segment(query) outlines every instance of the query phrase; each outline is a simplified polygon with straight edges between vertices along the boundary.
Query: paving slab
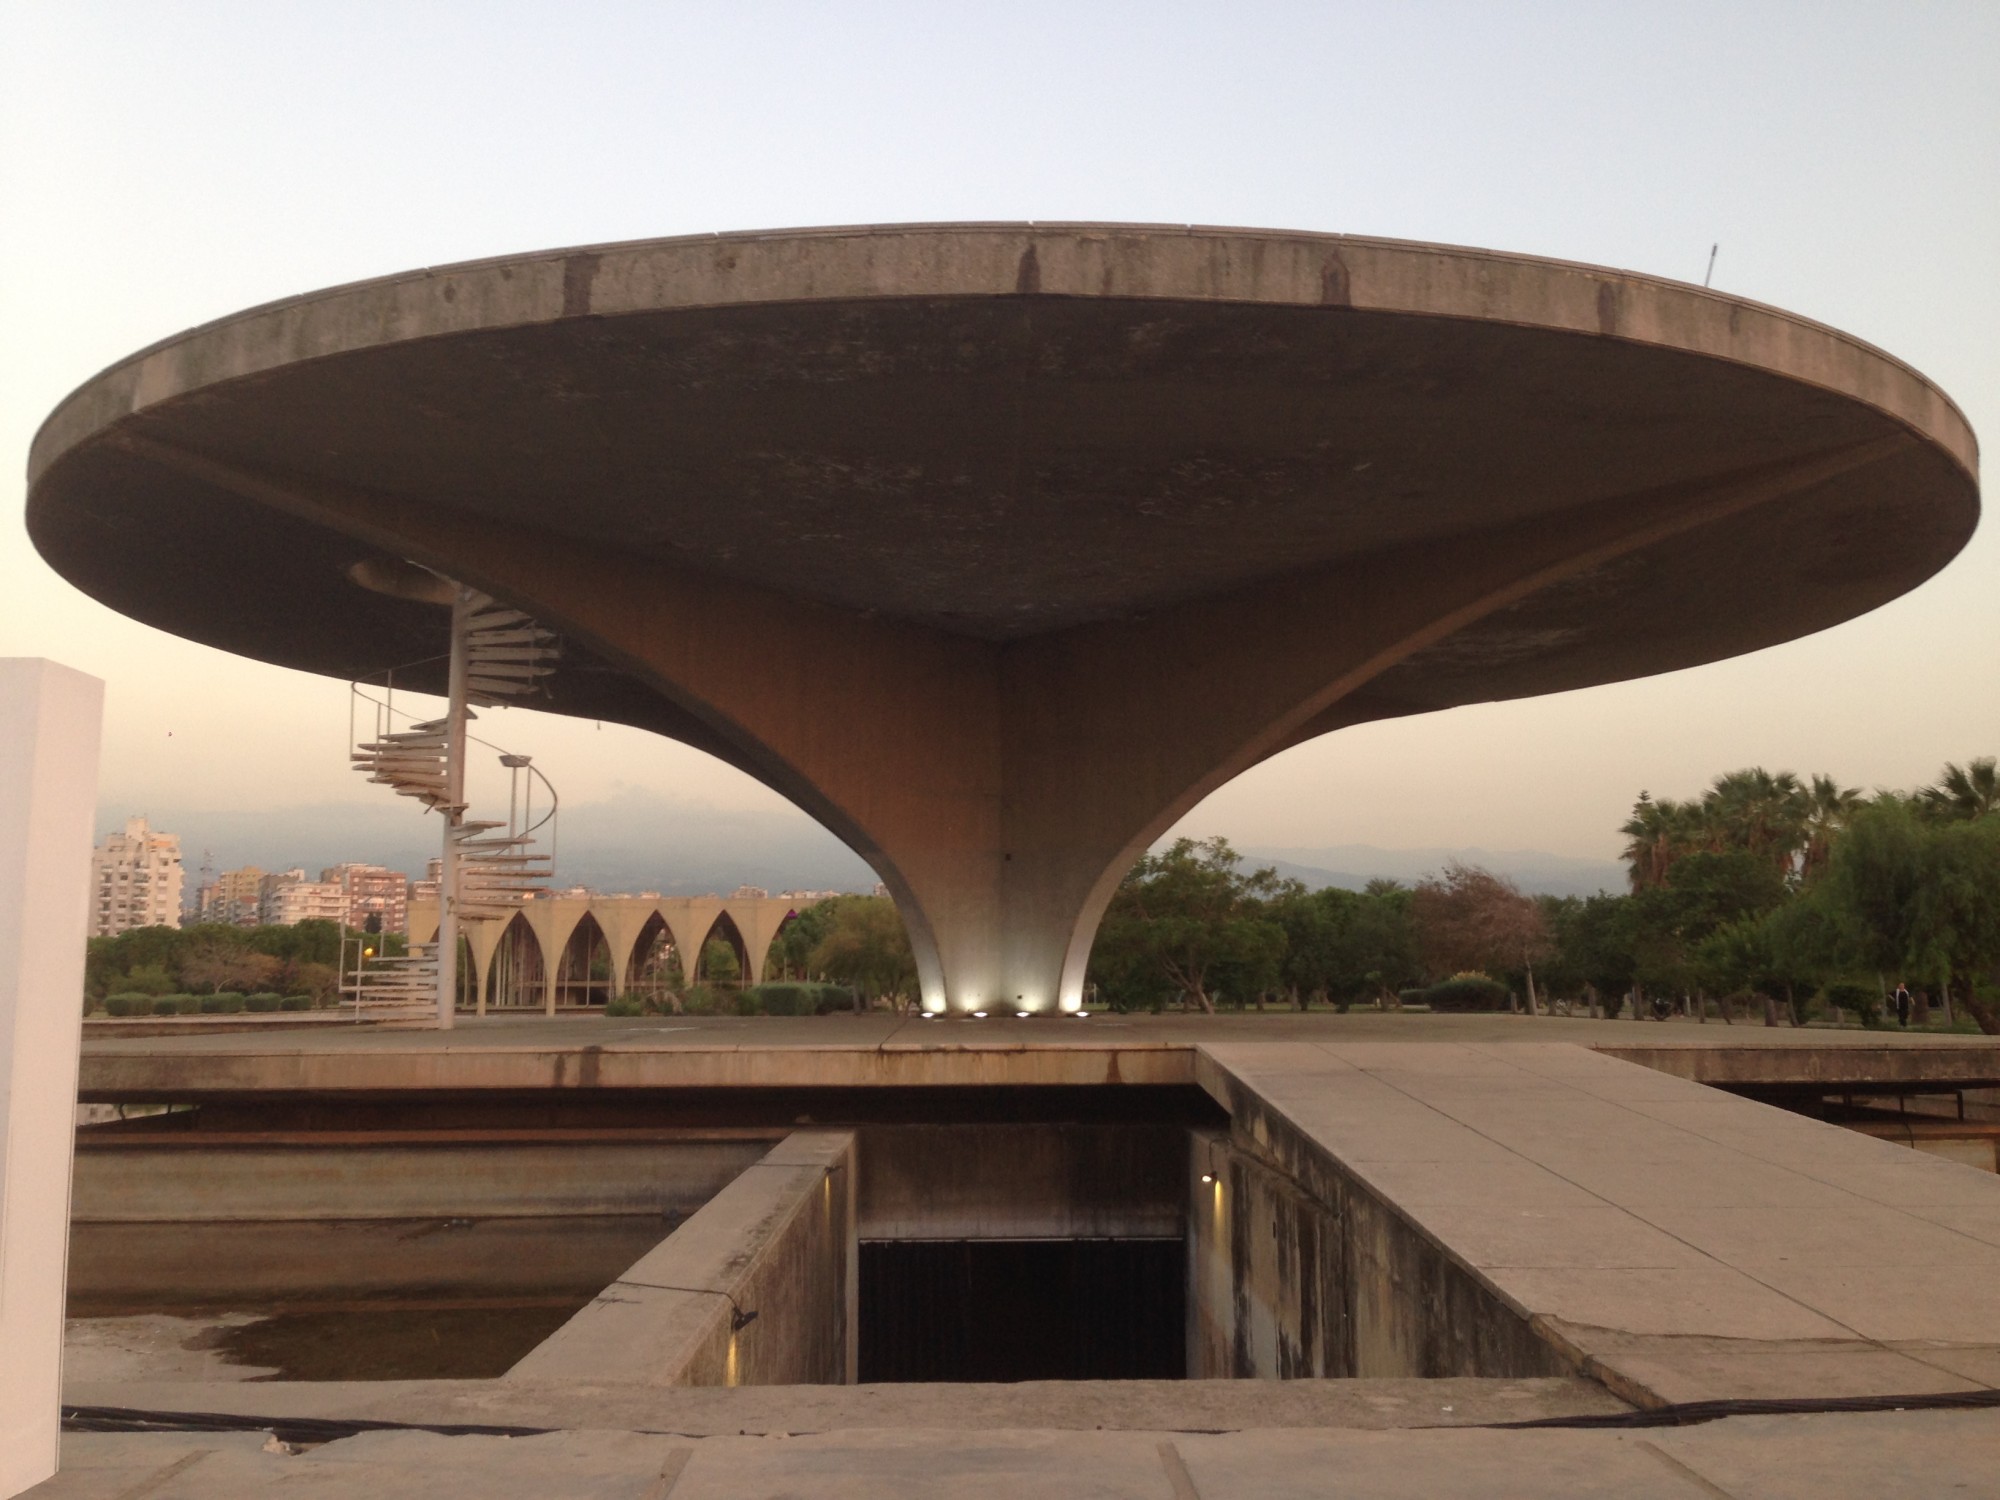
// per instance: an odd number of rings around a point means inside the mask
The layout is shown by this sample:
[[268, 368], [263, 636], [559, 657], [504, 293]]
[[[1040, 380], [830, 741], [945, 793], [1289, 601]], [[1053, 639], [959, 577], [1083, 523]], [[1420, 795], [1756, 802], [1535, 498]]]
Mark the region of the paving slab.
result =
[[582, 1500], [747, 1500], [753, 1497], [1062, 1497], [1161, 1500], [1473, 1500], [1718, 1500], [1984, 1500], [2000, 1470], [2000, 1417], [1990, 1412], [1908, 1412], [1735, 1418], [1690, 1428], [1626, 1431], [1457, 1429], [1259, 1430], [1225, 1433], [879, 1428], [795, 1436], [687, 1436], [598, 1430], [511, 1438], [375, 1432], [290, 1454], [250, 1436], [74, 1435], [65, 1438], [62, 1473], [28, 1493], [39, 1500], [231, 1500], [274, 1492], [344, 1500], [391, 1500], [395, 1497], [576, 1497]]
[[70, 1382], [64, 1400], [73, 1405], [148, 1411], [232, 1413], [247, 1417], [393, 1421], [426, 1425], [647, 1429], [695, 1436], [826, 1432], [852, 1428], [967, 1429], [980, 1426], [1057, 1430], [1221, 1431], [1293, 1427], [1379, 1429], [1414, 1426], [1462, 1426], [1617, 1414], [1631, 1409], [1594, 1381], [1570, 1376], [1531, 1379], [1236, 1380], [830, 1385], [661, 1388], [634, 1381], [568, 1380], [325, 1382]]

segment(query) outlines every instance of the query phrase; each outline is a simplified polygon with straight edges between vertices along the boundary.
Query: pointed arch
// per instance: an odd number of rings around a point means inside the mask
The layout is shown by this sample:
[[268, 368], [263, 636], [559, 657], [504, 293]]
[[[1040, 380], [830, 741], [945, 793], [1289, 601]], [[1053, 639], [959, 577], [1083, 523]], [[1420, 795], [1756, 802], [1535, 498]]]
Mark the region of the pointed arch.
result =
[[656, 908], [647, 917], [636, 937], [628, 960], [626, 987], [629, 991], [656, 1000], [685, 988], [685, 958], [681, 953], [674, 933], [661, 912]]
[[462, 933], [458, 939], [458, 961], [455, 969], [456, 981], [455, 1009], [460, 1012], [472, 1013], [477, 1010], [482, 992], [479, 957], [469, 936]]
[[492, 950], [488, 964], [484, 990], [488, 1009], [505, 1012], [541, 1009], [546, 985], [542, 944], [523, 912], [516, 912], [505, 924]]
[[[769, 971], [784, 931], [798, 918], [800, 907], [788, 907], [774, 924], [768, 924], [769, 930], [762, 944], [762, 955], [758, 964], [760, 982], [770, 977]], [[805, 978], [805, 974], [792, 975], [781, 972], [774, 977], [780, 980]]]
[[726, 908], [717, 913], [695, 953], [695, 981], [703, 983], [730, 982], [712, 978], [707, 971], [707, 960], [710, 944], [719, 941], [727, 944], [735, 958], [738, 970], [737, 984], [752, 984], [757, 981], [752, 975], [749, 949], [741, 930]]
[[612, 949], [594, 913], [585, 911], [575, 923], [563, 947], [554, 975], [555, 1004], [560, 1008], [602, 1007], [611, 998], [615, 977], [612, 971]]

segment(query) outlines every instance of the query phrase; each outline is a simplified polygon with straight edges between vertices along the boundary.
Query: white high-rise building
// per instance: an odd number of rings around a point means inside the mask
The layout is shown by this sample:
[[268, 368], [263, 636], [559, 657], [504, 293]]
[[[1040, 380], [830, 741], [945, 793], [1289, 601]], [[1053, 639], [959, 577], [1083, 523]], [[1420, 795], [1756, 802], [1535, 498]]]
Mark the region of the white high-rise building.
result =
[[340, 922], [345, 919], [348, 897], [340, 882], [307, 882], [303, 868], [264, 876], [262, 883], [259, 920], [269, 925], [295, 925], [299, 922], [312, 919]]
[[141, 926], [180, 926], [183, 877], [178, 836], [151, 831], [144, 816], [127, 819], [123, 832], [109, 835], [93, 850], [90, 935], [110, 936]]

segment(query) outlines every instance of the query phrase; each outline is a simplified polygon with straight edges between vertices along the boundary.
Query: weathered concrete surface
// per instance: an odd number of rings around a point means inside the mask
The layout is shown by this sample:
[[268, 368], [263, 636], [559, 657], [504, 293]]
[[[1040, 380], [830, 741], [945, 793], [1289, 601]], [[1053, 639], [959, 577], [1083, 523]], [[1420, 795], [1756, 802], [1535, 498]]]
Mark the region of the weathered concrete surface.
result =
[[[610, 1285], [585, 1308], [508, 1372], [508, 1381], [636, 1381], [656, 1385], [764, 1385], [852, 1382], [855, 1373], [858, 1270], [855, 1240], [854, 1135], [843, 1131], [800, 1131], [785, 1139]], [[757, 1317], [738, 1328], [739, 1315]]]
[[1236, 1095], [1236, 1126], [1246, 1147], [1260, 1141], [1266, 1150], [1233, 1149], [1230, 1137], [1195, 1131], [1187, 1167], [1189, 1274], [1188, 1371], [1193, 1377], [1245, 1379], [1552, 1376], [1569, 1372], [1572, 1364], [1497, 1296], [1490, 1285], [1349, 1176], [1322, 1170], [1311, 1140], [1286, 1138], [1282, 1117]]
[[420, 1423], [667, 1430], [692, 1436], [798, 1434], [861, 1428], [1224, 1431], [1256, 1428], [1460, 1426], [1609, 1414], [1630, 1409], [1596, 1382], [1568, 1376], [1548, 1379], [1330, 1380], [1259, 1381], [1209, 1380], [673, 1387], [585, 1380], [542, 1383], [523, 1381], [280, 1382], [252, 1385], [229, 1381], [70, 1381], [63, 1389], [66, 1403], [150, 1410], [196, 1410], [264, 1417], [308, 1416]]
[[1523, 256], [1334, 236], [1176, 226], [967, 225], [709, 236], [514, 257], [335, 289], [224, 319], [137, 355], [87, 384], [51, 415], [30, 455], [29, 531], [57, 571], [117, 609], [223, 648], [347, 678], [434, 656], [437, 622], [426, 606], [357, 589], [348, 570], [414, 559], [525, 608], [566, 636], [552, 707], [653, 728], [719, 754], [801, 805], [871, 862], [903, 907], [927, 1003], [962, 1010], [1076, 1005], [1097, 920], [1132, 856], [1216, 786], [1300, 740], [1359, 721], [1654, 673], [1765, 646], [1854, 616], [1919, 584], [1963, 546], [1978, 513], [1975, 445], [1961, 414], [1919, 374], [1833, 330], [1698, 288]]
[[102, 1133], [79, 1131], [71, 1220], [73, 1224], [250, 1220], [446, 1218], [659, 1214], [690, 1215], [780, 1139], [774, 1131], [624, 1131], [611, 1138], [551, 1132], [299, 1133], [276, 1137], [190, 1131]]
[[583, 1500], [739, 1500], [772, 1495], [1006, 1497], [1027, 1494], [1149, 1500], [1314, 1500], [1333, 1492], [1363, 1500], [1580, 1500], [1616, 1495], [1631, 1500], [1920, 1500], [1989, 1494], [2000, 1465], [2000, 1424], [1989, 1413], [1908, 1413], [1739, 1418], [1690, 1428], [1635, 1432], [1454, 1430], [1182, 1432], [1068, 1432], [970, 1427], [952, 1432], [889, 1428], [788, 1437], [706, 1437], [597, 1431], [512, 1439], [371, 1433], [296, 1454], [265, 1452], [256, 1434], [66, 1437], [62, 1473], [29, 1493], [41, 1500], [233, 1500], [282, 1486], [337, 1500], [419, 1495], [447, 1500], [558, 1494]]
[[1768, 1082], [1809, 1081], [1831, 1070], [1908, 1077], [1904, 1054], [1962, 1077], [2000, 1072], [2000, 1039], [1969, 1036], [1884, 1037], [1872, 1032], [1547, 1018], [1320, 1012], [1307, 1015], [1140, 1016], [926, 1021], [883, 1014], [802, 1018], [611, 1018], [467, 1021], [451, 1033], [357, 1029], [284, 1036], [213, 1035], [104, 1040], [85, 1043], [79, 1097], [108, 1102], [489, 1090], [548, 1095], [629, 1089], [1161, 1084], [1194, 1082], [1193, 1047], [1209, 1041], [1565, 1042], [1618, 1051], [1659, 1070], [1740, 1069]]
[[306, 1309], [354, 1299], [418, 1296], [458, 1298], [589, 1297], [678, 1223], [671, 1214], [591, 1215], [572, 1218], [526, 1215], [481, 1219], [443, 1218], [92, 1223], [74, 1226], [70, 1238], [68, 1304], [81, 1315], [137, 1309], [284, 1305]]
[[1329, 1204], [1355, 1186], [1465, 1270], [1507, 1314], [1624, 1396], [1641, 1404], [1736, 1397], [1879, 1395], [2000, 1386], [2000, 1179], [1566, 1045], [1399, 1046], [1370, 1043], [1258, 1046], [1221, 1043], [1201, 1049], [1209, 1086], [1231, 1105], [1235, 1138]]
[[[1709, 1085], [1779, 1087], [1835, 1093], [1857, 1086], [1895, 1087], [1921, 1085], [1947, 1090], [1958, 1087], [1991, 1087], [2000, 1083], [2000, 1039], [1904, 1036], [1893, 1042], [1869, 1041], [1867, 1033], [1845, 1033], [1857, 1039], [1843, 1045], [1806, 1048], [1739, 1044], [1736, 1040], [1646, 1045], [1620, 1040], [1597, 1050], [1657, 1071]], [[1806, 1036], [1832, 1035], [1808, 1030]]]
[[1185, 1131], [1174, 1125], [1087, 1125], [1083, 1124], [975, 1125], [870, 1126], [859, 1131], [859, 1236], [868, 1239], [1178, 1238], [1186, 1227]]
[[1842, 1127], [1881, 1140], [1889, 1141], [1988, 1172], [2000, 1171], [2000, 1126], [1990, 1122], [1961, 1122], [1913, 1117], [1903, 1120], [1871, 1121], [1840, 1121]]

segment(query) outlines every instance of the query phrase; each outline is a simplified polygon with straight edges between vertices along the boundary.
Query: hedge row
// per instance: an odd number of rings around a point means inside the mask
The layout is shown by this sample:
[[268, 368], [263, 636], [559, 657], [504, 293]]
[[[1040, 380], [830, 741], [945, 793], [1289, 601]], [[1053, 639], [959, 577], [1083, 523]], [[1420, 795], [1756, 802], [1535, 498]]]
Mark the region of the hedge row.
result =
[[1509, 1003], [1509, 992], [1503, 984], [1481, 975], [1461, 975], [1442, 981], [1427, 988], [1400, 992], [1404, 1002], [1425, 1004], [1434, 1012], [1488, 1012], [1506, 1010]]
[[665, 997], [630, 993], [614, 998], [605, 1007], [606, 1016], [633, 1016], [671, 1012], [690, 1015], [787, 1016], [822, 1014], [853, 1008], [854, 991], [842, 985], [796, 982], [773, 982], [737, 989], [697, 984], [675, 1000]]
[[248, 995], [226, 992], [208, 995], [180, 994], [154, 995], [136, 992], [125, 992], [108, 995], [103, 1004], [103, 1011], [111, 1017], [194, 1015], [199, 1014], [234, 1014], [244, 1012], [306, 1011], [312, 1008], [311, 997], [304, 995], [281, 995], [271, 992]]

